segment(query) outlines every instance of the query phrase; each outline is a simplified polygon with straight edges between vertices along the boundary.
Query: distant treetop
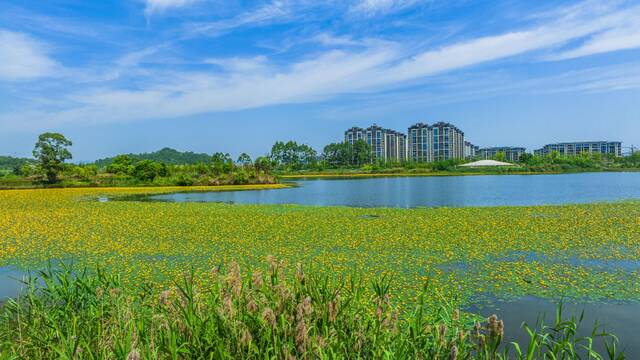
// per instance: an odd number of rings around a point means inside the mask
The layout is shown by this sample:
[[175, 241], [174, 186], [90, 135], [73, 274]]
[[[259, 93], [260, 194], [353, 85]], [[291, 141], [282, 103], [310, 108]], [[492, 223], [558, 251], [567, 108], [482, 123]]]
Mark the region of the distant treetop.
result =
[[[145, 160], [150, 160], [167, 164], [176, 165], [194, 164], [203, 163], [209, 163], [211, 159], [210, 154], [189, 152], [181, 152], [171, 148], [166, 147], [156, 152], [137, 154], [125, 154], [134, 162]], [[111, 164], [116, 157], [110, 157], [95, 161], [95, 164], [100, 167], [105, 167]]]

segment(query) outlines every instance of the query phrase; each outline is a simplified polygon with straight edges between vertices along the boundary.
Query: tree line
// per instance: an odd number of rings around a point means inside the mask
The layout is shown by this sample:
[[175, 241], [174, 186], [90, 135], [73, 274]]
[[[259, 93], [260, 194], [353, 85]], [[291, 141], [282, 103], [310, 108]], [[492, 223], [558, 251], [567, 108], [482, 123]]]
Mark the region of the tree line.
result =
[[[243, 153], [234, 161], [229, 153], [217, 152], [211, 155], [181, 152], [168, 148], [153, 153], [137, 154], [126, 154], [99, 160], [92, 164], [78, 165], [67, 163], [72, 157], [71, 150], [72, 142], [60, 133], [44, 133], [39, 136], [33, 150], [34, 159], [23, 159], [3, 157], [12, 167], [10, 171], [17, 176], [29, 177], [51, 184], [57, 183], [60, 177], [88, 180], [99, 178], [120, 177], [143, 183], [155, 183], [169, 185], [237, 184], [275, 182], [272, 172], [280, 174], [304, 171], [318, 171], [347, 168], [370, 172], [396, 168], [408, 170], [441, 171], [454, 171], [464, 160], [450, 160], [426, 163], [404, 162], [386, 162], [373, 159], [371, 146], [362, 139], [352, 144], [344, 142], [327, 144], [320, 155], [311, 146], [293, 141], [278, 141], [272, 147], [270, 153], [252, 159], [250, 155]], [[640, 168], [640, 152], [624, 157], [585, 153], [571, 157], [565, 157], [554, 151], [545, 157], [526, 153], [520, 157], [518, 166], [527, 171], [539, 172], [578, 169], [598, 169], [606, 167]], [[498, 153], [493, 159], [504, 161], [504, 153]]]

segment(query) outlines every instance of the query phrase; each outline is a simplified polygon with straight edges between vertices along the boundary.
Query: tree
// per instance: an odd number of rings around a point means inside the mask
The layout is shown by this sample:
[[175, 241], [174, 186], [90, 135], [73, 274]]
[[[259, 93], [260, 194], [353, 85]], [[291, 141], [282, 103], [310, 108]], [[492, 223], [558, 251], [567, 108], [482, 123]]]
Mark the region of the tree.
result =
[[117, 174], [132, 175], [134, 169], [133, 162], [130, 156], [126, 155], [117, 155], [113, 160], [111, 164], [106, 167], [106, 172], [108, 173]]
[[271, 169], [271, 160], [269, 157], [265, 156], [259, 156], [261, 157], [257, 157], [254, 163], [255, 170], [258, 175], [261, 171], [265, 173], [265, 174], [269, 174]]
[[556, 150], [554, 150], [549, 153], [548, 157], [551, 163], [554, 164], [558, 161], [560, 157], [560, 153]]
[[525, 152], [520, 155], [519, 162], [526, 164], [528, 164], [532, 161], [533, 157], [533, 155]]
[[304, 144], [298, 144], [294, 141], [290, 141], [286, 143], [278, 141], [272, 147], [270, 157], [277, 166], [286, 168], [292, 170], [297, 170], [302, 168], [315, 166], [317, 162], [317, 152], [309, 146]]
[[243, 153], [238, 157], [237, 162], [238, 164], [244, 168], [246, 168], [252, 165], [252, 161], [251, 157], [247, 154], [245, 153]]
[[133, 176], [139, 180], [144, 181], [153, 181], [157, 177], [162, 177], [168, 175], [168, 169], [166, 164], [157, 162], [150, 160], [142, 160], [135, 164], [133, 171]]
[[499, 152], [498, 151], [494, 157], [494, 160], [504, 162], [506, 160], [506, 156], [504, 152], [500, 151]]
[[233, 169], [233, 162], [230, 155], [226, 153], [217, 152], [213, 154], [211, 159], [212, 169], [215, 175], [219, 175], [223, 173], [230, 173]]
[[40, 135], [33, 151], [33, 155], [39, 163], [40, 167], [44, 173], [49, 183], [56, 183], [58, 180], [58, 175], [63, 169], [63, 162], [72, 158], [72, 155], [68, 148], [68, 147], [72, 146], [72, 142], [59, 133], [51, 133], [47, 132]]
[[355, 141], [352, 147], [352, 163], [356, 165], [362, 165], [371, 162], [372, 158], [371, 150], [371, 146], [364, 140], [360, 139], [360, 140]]
[[331, 166], [336, 166], [336, 167], [349, 165], [353, 157], [352, 152], [352, 148], [350, 144], [345, 142], [340, 143], [333, 143], [329, 144], [324, 147], [322, 156], [323, 160], [327, 162]]

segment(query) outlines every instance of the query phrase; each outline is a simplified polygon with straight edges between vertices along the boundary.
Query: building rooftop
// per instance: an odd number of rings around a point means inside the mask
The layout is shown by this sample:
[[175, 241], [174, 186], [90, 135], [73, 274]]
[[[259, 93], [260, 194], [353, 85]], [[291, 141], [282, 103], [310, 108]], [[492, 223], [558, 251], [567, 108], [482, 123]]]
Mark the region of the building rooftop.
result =
[[506, 166], [514, 166], [514, 164], [503, 162], [492, 160], [479, 160], [481, 161], [477, 161], [461, 165], [459, 166], [464, 167], [487, 167]]

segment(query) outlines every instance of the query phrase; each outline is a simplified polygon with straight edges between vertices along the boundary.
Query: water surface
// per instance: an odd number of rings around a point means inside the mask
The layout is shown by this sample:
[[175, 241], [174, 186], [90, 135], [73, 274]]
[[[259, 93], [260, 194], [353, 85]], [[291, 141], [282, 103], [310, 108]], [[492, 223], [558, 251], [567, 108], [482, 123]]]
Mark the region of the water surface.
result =
[[[623, 350], [627, 359], [640, 359], [640, 344], [636, 339], [640, 331], [640, 303], [582, 303], [573, 301], [563, 303], [563, 319], [575, 318], [577, 321], [584, 312], [584, 317], [578, 329], [578, 337], [591, 337], [596, 321], [600, 332], [607, 332], [616, 335], [619, 341], [619, 349]], [[524, 322], [531, 328], [535, 328], [542, 318], [546, 326], [554, 326], [558, 301], [529, 296], [514, 301], [499, 301], [482, 307], [478, 306], [471, 307], [465, 310], [487, 317], [494, 313], [505, 322], [505, 343], [518, 342], [524, 352], [530, 338], [525, 329], [521, 326]], [[601, 354], [606, 354], [603, 338], [599, 338], [594, 341], [594, 348]]]
[[640, 173], [580, 173], [578, 174], [544, 175], [507, 175], [427, 177], [394, 177], [330, 180], [324, 179], [296, 181], [297, 187], [273, 190], [262, 190], [219, 192], [177, 193], [152, 196], [151, 200], [182, 202], [216, 202], [250, 204], [298, 204], [323, 206], [390, 207], [408, 208], [417, 207], [440, 207], [536, 205], [601, 202], [615, 201], [640, 198]]

